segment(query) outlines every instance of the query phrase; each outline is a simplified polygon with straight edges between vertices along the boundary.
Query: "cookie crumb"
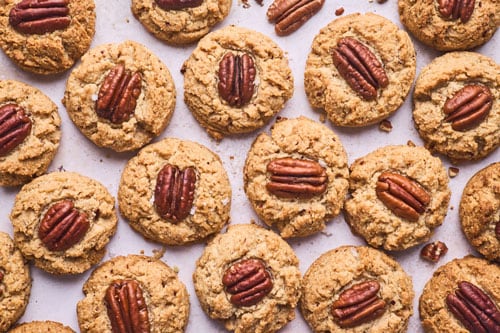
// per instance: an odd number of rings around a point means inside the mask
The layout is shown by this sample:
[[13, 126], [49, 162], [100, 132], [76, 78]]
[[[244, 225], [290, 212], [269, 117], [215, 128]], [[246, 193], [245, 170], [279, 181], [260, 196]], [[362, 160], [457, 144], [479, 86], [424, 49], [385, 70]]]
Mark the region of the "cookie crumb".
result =
[[154, 258], [159, 260], [160, 259], [162, 258], [166, 251], [166, 248], [167, 247], [163, 246], [159, 249], [154, 249], [152, 250], [153, 256]]
[[320, 233], [325, 236], [328, 237], [330, 237], [334, 234], [325, 231], [321, 231]]
[[229, 158], [231, 159], [229, 160], [234, 160], [235, 157], [231, 155]]
[[383, 119], [379, 124], [379, 129], [384, 132], [386, 132], [388, 133], [392, 131], [393, 127], [392, 128], [392, 124], [389, 120]]
[[178, 266], [174, 266], [173, 268], [172, 266], [173, 271], [177, 274], [178, 274], [180, 270]]
[[325, 114], [321, 114], [319, 120], [321, 123], [325, 123], [326, 119], [326, 115]]
[[145, 253], [144, 249], [143, 251], [142, 249], [139, 253], [142, 255], [146, 254]]
[[340, 7], [335, 10], [335, 15], [338, 16], [342, 15], [344, 12], [344, 8], [342, 7]]
[[457, 176], [459, 172], [459, 168], [453, 167], [449, 167], [448, 172], [449, 177], [452, 178], [456, 177]]
[[409, 140], [408, 139], [407, 144], [408, 146], [412, 147], [416, 147], [416, 145], [413, 141]]

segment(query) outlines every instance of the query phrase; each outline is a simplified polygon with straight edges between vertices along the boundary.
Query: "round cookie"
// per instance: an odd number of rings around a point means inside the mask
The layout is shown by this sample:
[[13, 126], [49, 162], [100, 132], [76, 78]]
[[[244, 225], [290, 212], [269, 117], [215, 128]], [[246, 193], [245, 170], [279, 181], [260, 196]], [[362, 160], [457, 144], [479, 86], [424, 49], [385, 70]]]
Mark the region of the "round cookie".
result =
[[[212, 318], [222, 320], [227, 330], [243, 333], [269, 333], [276, 332], [295, 317], [295, 308], [300, 297], [301, 275], [298, 266], [298, 259], [289, 245], [281, 238], [273, 232], [251, 224], [240, 224], [230, 226], [226, 233], [217, 235], [207, 246], [197, 262], [193, 278], [195, 290], [203, 310]], [[238, 273], [247, 269], [251, 269], [251, 273], [238, 280]], [[259, 280], [254, 277], [259, 275], [266, 277]], [[238, 287], [246, 282], [250, 282], [246, 286]], [[243, 297], [242, 293], [247, 293], [248, 297]]]
[[435, 228], [442, 224], [446, 214], [451, 193], [448, 184], [448, 176], [439, 158], [432, 156], [424, 147], [398, 146], [382, 147], [355, 161], [350, 168], [350, 179], [349, 188], [350, 196], [345, 204], [345, 217], [354, 232], [364, 238], [371, 246], [380, 247], [386, 250], [403, 250], [424, 242], [430, 238]]
[[[131, 9], [135, 17], [141, 22], [144, 27], [156, 37], [170, 44], [177, 45], [187, 44], [198, 40], [209, 32], [213, 26], [224, 19], [228, 14], [232, 4], [232, 0], [202, 0], [180, 1], [187, 5], [183, 8], [172, 8], [172, 5], [165, 4], [163, 10], [161, 3], [171, 3], [174, 1], [150, 0], [132, 0], [132, 4]], [[189, 6], [190, 1], [194, 6]]]
[[31, 282], [29, 266], [25, 261], [20, 251], [15, 246], [12, 240], [8, 234], [0, 232], [0, 324], [0, 332], [4, 332], [22, 316], [28, 303], [31, 289]]
[[75, 331], [68, 327], [60, 323], [52, 321], [32, 321], [34, 322], [24, 323], [17, 326], [13, 329], [8, 332], [10, 333], [68, 333], [75, 333]]
[[[416, 54], [411, 40], [406, 32], [400, 29], [388, 19], [372, 13], [362, 14], [356, 13], [335, 19], [320, 31], [313, 41], [312, 48], [307, 60], [304, 76], [304, 86], [309, 101], [313, 107], [323, 109], [332, 123], [338, 126], [360, 127], [376, 123], [394, 113], [403, 103], [409, 91], [415, 76], [416, 66]], [[363, 54], [360, 61], [364, 63], [378, 61], [381, 67], [370, 73], [378, 73], [376, 82], [369, 83], [368, 79], [361, 80], [361, 73], [347, 68], [346, 64], [351, 62], [344, 57], [333, 57], [333, 50], [338, 50], [338, 55], [356, 52]], [[343, 78], [347, 76], [356, 79], [350, 83]], [[375, 76], [364, 74], [372, 80]], [[385, 80], [379, 72], [385, 72]]]
[[[349, 176], [346, 153], [337, 135], [327, 127], [304, 117], [293, 119], [280, 119], [271, 127], [271, 134], [261, 133], [254, 141], [248, 153], [244, 169], [244, 189], [254, 209], [262, 220], [270, 226], [276, 226], [280, 231], [281, 236], [285, 238], [309, 235], [324, 229], [326, 222], [341, 212], [347, 192]], [[312, 173], [296, 176], [297, 172], [302, 172], [303, 162], [309, 163], [307, 167]], [[275, 176], [294, 177], [292, 178], [274, 180]], [[293, 163], [297, 165], [288, 170]], [[313, 181], [308, 176], [316, 177]], [[319, 183], [312, 184], [321, 179]], [[274, 165], [279, 166], [276, 170]]]
[[76, 274], [81, 273], [100, 261], [105, 253], [105, 247], [116, 230], [117, 218], [114, 206], [114, 199], [103, 185], [94, 180], [73, 172], [54, 172], [39, 177], [22, 187], [21, 191], [17, 194], [10, 217], [14, 230], [14, 241], [26, 258], [33, 261], [36, 266], [52, 274]]
[[[60, 7], [60, 13], [61, 5], [69, 10], [66, 15], [61, 14], [58, 20], [59, 24], [64, 21], [65, 25], [48, 27], [45, 23], [40, 24], [44, 17], [31, 21], [25, 22], [19, 17], [26, 17], [25, 11], [39, 0], [5, 0], [0, 7], [0, 46], [9, 58], [24, 70], [39, 74], [54, 74], [67, 70], [88, 50], [95, 32], [95, 5], [93, 0], [67, 1], [63, 0], [53, 1], [46, 6]], [[45, 26], [44, 30], [39, 30], [38, 26]], [[27, 25], [29, 30], [22, 28]]]
[[[80, 65], [74, 69], [68, 79], [64, 96], [62, 102], [65, 106], [71, 119], [84, 135], [97, 145], [101, 147], [110, 148], [118, 152], [138, 149], [146, 144], [163, 131], [169, 122], [175, 108], [176, 94], [174, 83], [168, 69], [162, 61], [141, 44], [131, 41], [126, 41], [119, 44], [105, 44], [92, 49], [82, 57]], [[119, 82], [127, 82], [127, 89], [122, 90], [117, 87]], [[114, 92], [115, 96], [111, 97]]]
[[[495, 150], [500, 144], [500, 66], [492, 59], [480, 54], [471, 52], [451, 52], [436, 58], [422, 70], [416, 82], [413, 97], [414, 110], [413, 115], [415, 126], [424, 142], [426, 147], [433, 152], [444, 154], [454, 161], [481, 159]], [[469, 107], [468, 104], [456, 104], [460, 107], [453, 108], [447, 107], [448, 114], [445, 113], [445, 107], [448, 100], [453, 100], [465, 87], [480, 87], [484, 89], [488, 89], [491, 95], [491, 108], [485, 117], [477, 118], [479, 122], [465, 121], [464, 128], [459, 123], [468, 116], [480, 112], [480, 107]], [[462, 107], [470, 109], [464, 116], [447, 119], [459, 112]], [[480, 101], [481, 95], [477, 92], [476, 95], [470, 95], [472, 100]], [[478, 105], [485, 106], [487, 101], [482, 101]], [[471, 126], [466, 126], [468, 122]]]
[[[263, 126], [277, 113], [283, 108], [285, 103], [293, 95], [293, 77], [286, 58], [279, 46], [268, 37], [256, 31], [234, 26], [228, 26], [209, 34], [200, 41], [197, 47], [183, 65], [181, 70], [184, 74], [184, 100], [198, 122], [207, 130], [208, 134], [218, 140], [228, 135], [250, 132]], [[241, 71], [241, 78], [236, 84], [232, 81], [232, 76], [240, 77], [235, 71]], [[220, 88], [221, 82], [225, 82], [225, 89]]]
[[[435, 271], [432, 277], [426, 284], [419, 301], [420, 318], [425, 332], [430, 333], [467, 333], [473, 331], [466, 328], [456, 316], [450, 310], [447, 299], [451, 295], [456, 296], [459, 289], [463, 292], [463, 282], [472, 284], [484, 294], [495, 304], [498, 318], [498, 314], [500, 303], [500, 266], [494, 264], [482, 259], [476, 258], [472, 256], [467, 256], [461, 259], [455, 259], [442, 266]], [[487, 332], [497, 332], [500, 328], [500, 323], [497, 322], [496, 329]], [[467, 287], [465, 296], [469, 295], [470, 288]], [[466, 304], [462, 298], [462, 303]]]
[[[131, 226], [145, 237], [169, 245], [180, 245], [202, 240], [214, 233], [218, 233], [229, 220], [231, 201], [231, 188], [228, 177], [220, 159], [216, 154], [198, 143], [171, 138], [166, 138], [156, 143], [151, 144], [141, 150], [137, 155], [128, 162], [122, 174], [118, 194], [119, 209], [122, 214], [129, 222]], [[163, 180], [166, 172], [177, 175], [170, 181], [157, 181], [160, 173]], [[179, 182], [180, 187], [174, 187], [175, 181]]]
[[[22, 82], [11, 80], [1, 80], [0, 85], [0, 126], [7, 126], [7, 128], [2, 128], [0, 136], [0, 186], [17, 186], [28, 182], [33, 178], [46, 172], [58, 149], [61, 134], [60, 129], [61, 122], [56, 105], [44, 94], [39, 90]], [[14, 135], [22, 140], [10, 150], [5, 149], [11, 137], [20, 128], [15, 125], [30, 126], [28, 132], [22, 131], [27, 134], [23, 140], [19, 133]], [[24, 116], [19, 119], [19, 106], [23, 109]], [[28, 121], [20, 122], [27, 117]], [[6, 125], [9, 123], [14, 126]]]
[[[412, 34], [419, 40], [429, 46], [441, 51], [463, 50], [472, 48], [486, 43], [493, 35], [500, 23], [500, 8], [496, 0], [488, 0], [472, 1], [474, 7], [470, 18], [464, 23], [460, 17], [454, 18], [447, 14], [447, 10], [443, 7], [440, 11], [439, 1], [433, 0], [398, 0], [399, 14], [401, 21]], [[452, 6], [457, 2], [448, 0], [448, 5]], [[443, 10], [444, 16], [439, 12]], [[462, 2], [458, 6], [464, 6]]]
[[496, 162], [480, 170], [470, 179], [465, 187], [461, 197], [459, 213], [462, 229], [470, 243], [476, 250], [490, 260], [500, 262], [500, 162]]
[[[188, 293], [185, 286], [179, 279], [174, 270], [160, 260], [150, 257], [139, 255], [117, 256], [102, 264], [94, 270], [82, 289], [86, 297], [77, 303], [77, 311], [79, 326], [82, 333], [93, 333], [112, 332], [112, 322], [109, 316], [112, 301], [118, 302], [119, 293], [127, 295], [132, 289], [137, 300], [137, 306], [141, 310], [141, 317], [144, 317], [144, 308], [146, 309], [149, 323], [149, 329], [141, 330], [142, 332], [165, 333], [184, 332], [188, 319], [190, 306]], [[140, 298], [136, 294], [141, 294]]]
[[[407, 275], [396, 261], [380, 251], [367, 247], [342, 246], [333, 250], [328, 251], [315, 260], [304, 275], [300, 310], [308, 324], [314, 332], [384, 332], [388, 333], [399, 332], [406, 332], [409, 318], [413, 314], [412, 304], [414, 295], [411, 276]], [[377, 301], [384, 310], [382, 314], [372, 320], [360, 321], [352, 320], [351, 316], [333, 316], [334, 307], [338, 313], [337, 301], [345, 298], [340, 295], [355, 286], [362, 284], [378, 285]], [[351, 320], [353, 324], [346, 326], [345, 322]]]

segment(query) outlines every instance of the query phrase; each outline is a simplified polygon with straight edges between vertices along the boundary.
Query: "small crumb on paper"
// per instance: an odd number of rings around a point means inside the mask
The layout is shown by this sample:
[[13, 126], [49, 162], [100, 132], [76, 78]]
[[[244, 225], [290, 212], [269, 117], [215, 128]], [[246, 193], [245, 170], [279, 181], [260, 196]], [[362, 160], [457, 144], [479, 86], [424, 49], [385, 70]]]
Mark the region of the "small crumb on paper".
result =
[[388, 133], [392, 131], [393, 127], [392, 128], [392, 124], [389, 120], [383, 119], [379, 124], [379, 129], [384, 132], [386, 132]]
[[152, 256], [156, 259], [161, 259], [165, 253], [166, 251], [166, 247], [164, 246], [159, 249], [153, 249], [152, 251], [153, 255]]
[[453, 167], [449, 167], [448, 172], [449, 177], [452, 178], [456, 177], [457, 176], [459, 172], [459, 168]]
[[338, 16], [342, 15], [344, 12], [344, 8], [342, 7], [340, 7], [335, 10], [335, 15]]
[[416, 145], [413, 141], [409, 140], [408, 139], [407, 144], [408, 146], [412, 147], [416, 147]]

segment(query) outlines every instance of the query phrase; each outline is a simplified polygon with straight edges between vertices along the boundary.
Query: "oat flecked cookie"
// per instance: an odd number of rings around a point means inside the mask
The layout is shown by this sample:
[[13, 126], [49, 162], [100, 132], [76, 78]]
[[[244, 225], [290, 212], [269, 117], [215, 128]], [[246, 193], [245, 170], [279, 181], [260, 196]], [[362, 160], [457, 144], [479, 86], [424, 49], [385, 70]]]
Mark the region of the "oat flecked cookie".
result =
[[[306, 65], [304, 76], [305, 91], [312, 106], [324, 110], [332, 123], [338, 126], [360, 127], [376, 123], [394, 113], [403, 103], [409, 91], [415, 76], [416, 64], [416, 54], [412, 43], [407, 33], [385, 18], [372, 13], [362, 14], [356, 13], [336, 19], [323, 28], [315, 38]], [[354, 63], [359, 64], [356, 70]]]
[[434, 59], [430, 64], [423, 68], [416, 82], [413, 97], [414, 110], [413, 115], [415, 125], [427, 148], [434, 152], [444, 154], [454, 161], [471, 160], [481, 159], [494, 151], [500, 144], [500, 65], [496, 64], [494, 60], [478, 53], [470, 52], [451, 52]]
[[224, 19], [228, 14], [232, 4], [232, 0], [132, 0], [132, 4], [131, 8], [134, 15], [148, 31], [158, 38], [170, 44], [177, 45], [190, 43], [196, 41], [208, 33], [213, 26]]
[[60, 129], [61, 122], [56, 105], [44, 94], [40, 90], [18, 81], [10, 80], [0, 81], [0, 186], [17, 186], [28, 182], [34, 177], [41, 175], [47, 170], [58, 149], [61, 134]]
[[[455, 259], [437, 269], [425, 286], [419, 301], [420, 317], [425, 333], [458, 333], [481, 332], [500, 332], [500, 266], [472, 256], [467, 256], [461, 259]], [[475, 303], [482, 319], [477, 319], [476, 315], [470, 313], [465, 315], [463, 310], [471, 307]], [[465, 322], [459, 319], [461, 316], [476, 322], [472, 327], [467, 327]], [[488, 326], [481, 327], [484, 323]]]
[[50, 321], [34, 321], [27, 323], [23, 323], [17, 326], [13, 329], [8, 332], [10, 333], [75, 333], [75, 331], [68, 327], [58, 322]]
[[[40, 74], [52, 74], [64, 71], [71, 67], [88, 49], [95, 32], [95, 5], [93, 0], [59, 0], [47, 1], [31, 0], [5, 0], [0, 7], [0, 46], [9, 58], [24, 70]], [[36, 10], [39, 14], [29, 14], [33, 6], [40, 7]]]
[[[395, 260], [380, 251], [367, 247], [342, 246], [333, 250], [328, 251], [315, 260], [304, 275], [300, 309], [305, 319], [314, 332], [348, 332], [385, 333], [406, 332], [408, 321], [413, 312], [412, 305], [414, 294], [412, 284], [412, 280]], [[375, 296], [373, 300], [350, 315], [345, 313], [349, 311], [349, 302], [353, 297], [357, 295], [363, 300], [368, 300]], [[363, 295], [362, 290], [372, 290]], [[366, 313], [362, 317], [359, 313]]]
[[50, 273], [57, 274], [76, 274], [81, 273], [100, 261], [105, 253], [105, 247], [116, 230], [117, 222], [117, 217], [114, 206], [114, 199], [103, 185], [96, 181], [76, 173], [68, 172], [55, 172], [39, 177], [22, 187], [21, 191], [17, 194], [10, 218], [14, 228], [14, 241], [26, 258], [33, 261], [36, 266]]
[[350, 180], [349, 189], [350, 195], [345, 204], [345, 216], [353, 232], [363, 237], [371, 246], [384, 248], [386, 250], [402, 250], [427, 241], [431, 236], [435, 228], [442, 224], [446, 214], [451, 193], [448, 184], [448, 176], [439, 158], [432, 156], [424, 147], [396, 146], [387, 146], [378, 149], [356, 160], [350, 167]]
[[104, 44], [92, 49], [82, 57], [82, 61], [78, 67], [73, 70], [67, 82], [65, 94], [62, 102], [65, 106], [71, 119], [84, 135], [98, 146], [112, 149], [119, 152], [138, 149], [146, 144], [163, 131], [169, 122], [175, 108], [176, 96], [174, 83], [168, 69], [162, 61], [141, 44], [131, 41], [126, 41], [119, 44]]
[[276, 226], [280, 231], [282, 237], [306, 236], [324, 229], [326, 222], [340, 213], [347, 193], [349, 177], [346, 152], [337, 135], [327, 127], [304, 117], [293, 119], [280, 119], [271, 127], [271, 134], [263, 133], [256, 138], [247, 156], [244, 171], [244, 185], [245, 191], [254, 209], [262, 220], [270, 226]]
[[167, 138], [142, 149], [137, 155], [128, 162], [122, 174], [118, 194], [119, 207], [122, 214], [134, 229], [147, 238], [169, 245], [180, 245], [202, 240], [212, 234], [219, 232], [225, 224], [229, 221], [231, 201], [231, 188], [228, 177], [220, 159], [216, 154], [198, 143], [171, 138]]
[[229, 26], [209, 34], [200, 41], [197, 47], [185, 62], [182, 69], [184, 76], [184, 100], [196, 119], [207, 131], [209, 135], [219, 140], [228, 135], [250, 132], [263, 126], [284, 107], [285, 102], [293, 95], [293, 78], [287, 59], [279, 46], [268, 37], [256, 31], [234, 26]]
[[196, 268], [193, 274], [194, 287], [202, 308], [211, 318], [223, 321], [226, 328], [230, 331], [242, 333], [274, 333], [295, 317], [295, 308], [300, 297], [301, 277], [298, 267], [298, 260], [291, 247], [281, 238], [273, 232], [251, 224], [238, 224], [229, 227], [226, 233], [217, 235], [207, 246], [202, 255], [197, 261]]
[[187, 324], [190, 306], [188, 293], [185, 286], [179, 279], [176, 272], [165, 263], [157, 259], [141, 255], [129, 255], [116, 257], [102, 264], [94, 270], [83, 286], [83, 291], [85, 298], [78, 302], [77, 311], [79, 325], [81, 333], [100, 333], [123, 332], [116, 328], [117, 323], [128, 322], [120, 313], [124, 307], [130, 308], [129, 315], [138, 320], [129, 325], [130, 332], [173, 333], [183, 333]]
[[31, 280], [29, 267], [19, 250], [15, 247], [14, 243], [8, 234], [0, 232], [0, 324], [0, 332], [4, 332], [22, 316], [28, 303], [31, 289]]

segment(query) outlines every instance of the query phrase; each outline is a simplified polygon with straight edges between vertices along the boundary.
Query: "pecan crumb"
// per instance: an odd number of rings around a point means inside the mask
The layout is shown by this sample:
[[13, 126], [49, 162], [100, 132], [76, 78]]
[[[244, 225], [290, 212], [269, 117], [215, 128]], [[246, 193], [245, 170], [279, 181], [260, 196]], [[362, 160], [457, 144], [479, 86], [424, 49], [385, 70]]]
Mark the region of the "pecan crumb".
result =
[[244, 8], [248, 8], [252, 6], [248, 3], [248, 0], [241, 0], [243, 7]]
[[420, 254], [423, 259], [436, 263], [439, 259], [447, 253], [448, 249], [445, 243], [444, 243], [440, 241], [435, 241], [424, 246], [422, 249]]
[[388, 132], [387, 133], [391, 132], [393, 127], [392, 128], [392, 124], [389, 120], [383, 119], [379, 124], [379, 129], [384, 132]]
[[340, 7], [335, 10], [335, 15], [338, 16], [342, 15], [344, 12], [344, 8], [342, 7]]
[[412, 147], [416, 147], [416, 145], [413, 141], [409, 140], [408, 139], [407, 144], [408, 146]]
[[258, 5], [263, 6], [264, 4], [263, 5], [263, 0], [255, 0]]
[[456, 177], [457, 176], [459, 172], [459, 168], [453, 167], [449, 167], [448, 172], [449, 177], [452, 178]]
[[229, 158], [231, 159], [229, 160], [234, 160], [235, 157], [231, 155]]
[[378, 3], [381, 4], [385, 3], [387, 0], [377, 0]]

